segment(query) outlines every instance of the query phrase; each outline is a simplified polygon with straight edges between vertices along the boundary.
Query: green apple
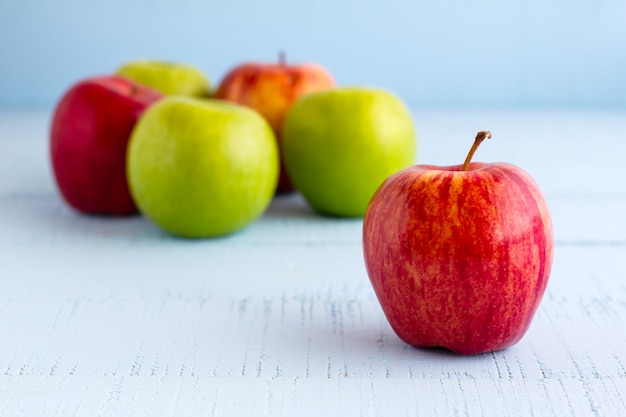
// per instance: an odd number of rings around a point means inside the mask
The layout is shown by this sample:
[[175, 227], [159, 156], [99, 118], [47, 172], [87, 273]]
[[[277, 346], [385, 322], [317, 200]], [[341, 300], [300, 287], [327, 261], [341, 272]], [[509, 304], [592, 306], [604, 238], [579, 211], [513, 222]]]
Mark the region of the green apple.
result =
[[145, 111], [137, 123], [130, 137], [127, 154], [127, 175], [131, 194], [141, 213], [171, 234], [191, 238], [211, 237], [232, 233], [251, 223], [265, 211], [275, 193], [279, 170], [279, 156], [277, 144], [271, 127], [257, 112], [239, 105], [216, 100], [179, 96], [167, 96]]
[[205, 97], [209, 95], [210, 87], [209, 81], [203, 72], [193, 66], [185, 64], [152, 60], [136, 60], [125, 63], [115, 73], [157, 90], [164, 94], [169, 95], [177, 94], [198, 97]]
[[350, 87], [343, 87], [311, 93], [304, 96], [295, 103], [287, 115], [283, 128], [282, 149], [285, 167], [295, 187], [315, 210], [324, 214], [336, 216], [355, 217], [363, 216], [370, 200], [378, 186], [390, 175], [413, 164], [416, 156], [417, 138], [411, 115], [405, 105], [396, 95], [383, 89]]

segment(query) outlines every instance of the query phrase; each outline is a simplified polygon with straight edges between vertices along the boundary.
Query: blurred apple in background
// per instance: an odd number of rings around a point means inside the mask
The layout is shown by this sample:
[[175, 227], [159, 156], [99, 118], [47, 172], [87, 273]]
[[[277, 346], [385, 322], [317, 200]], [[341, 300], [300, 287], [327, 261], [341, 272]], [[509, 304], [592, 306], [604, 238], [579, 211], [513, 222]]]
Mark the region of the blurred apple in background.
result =
[[546, 202], [538, 186], [528, 174], [518, 167], [505, 163], [469, 163], [479, 142], [491, 134], [480, 131], [464, 164], [451, 166], [416, 165], [396, 173], [385, 180], [372, 199], [363, 221], [363, 244], [365, 264], [373, 287], [391, 327], [404, 342], [419, 347], [444, 347], [461, 354], [477, 354], [506, 348], [516, 343], [526, 332], [543, 296], [551, 270], [554, 242], [552, 222]]
[[90, 214], [113, 215], [130, 215], [138, 212], [129, 192], [126, 175], [126, 151], [129, 138], [138, 118], [146, 108], [163, 97], [161, 93], [125, 78], [116, 76], [99, 76], [82, 80], [71, 87], [58, 102], [53, 114], [50, 135], [50, 152], [52, 167], [57, 185], [66, 202], [76, 210]]
[[308, 94], [297, 101], [288, 114], [283, 127], [282, 151], [286, 170], [296, 188], [317, 211], [328, 215], [357, 217], [363, 215], [372, 196], [382, 181], [390, 175], [414, 163], [416, 155], [417, 137], [410, 112], [399, 98], [387, 90], [370, 88], [343, 87]]
[[210, 92], [210, 82], [203, 72], [196, 67], [186, 64], [153, 60], [134, 60], [126, 63], [117, 69], [115, 73], [157, 90], [167, 95], [177, 94], [198, 97], [207, 97]]
[[[266, 63], [252, 62], [240, 64], [227, 73], [215, 92], [214, 97], [238, 103], [254, 109], [264, 116], [271, 126], [280, 145], [282, 141], [282, 127], [285, 116], [295, 101], [304, 94], [335, 87], [335, 81], [329, 72], [319, 65], [311, 63], [293, 64], [287, 64], [282, 53], [277, 63]], [[283, 192], [293, 191], [293, 185], [282, 168], [277, 192]]]
[[271, 201], [276, 189], [279, 170], [279, 156], [275, 137], [268, 123], [256, 112], [245, 107], [219, 100], [194, 98], [182, 96], [168, 96], [150, 108], [138, 122], [129, 142], [127, 168], [131, 192], [141, 212], [159, 226], [172, 234], [184, 237], [199, 238], [223, 235], [243, 228], [262, 214]]

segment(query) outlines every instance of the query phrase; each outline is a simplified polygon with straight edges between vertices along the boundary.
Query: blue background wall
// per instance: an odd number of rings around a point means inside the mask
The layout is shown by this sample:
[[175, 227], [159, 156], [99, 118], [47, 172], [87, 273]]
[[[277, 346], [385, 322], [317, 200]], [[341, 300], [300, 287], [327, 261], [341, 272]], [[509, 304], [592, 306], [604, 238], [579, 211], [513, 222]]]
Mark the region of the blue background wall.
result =
[[0, 0], [0, 107], [51, 107], [68, 86], [83, 77], [112, 71], [125, 61], [142, 56], [196, 64], [217, 84], [228, 68], [244, 60], [273, 60], [282, 48], [290, 61], [315, 61], [327, 67], [341, 84], [382, 86], [392, 89], [414, 107], [523, 107], [626, 108], [626, 0], [448, 0], [426, 1], [394, 0], [310, 0], [306, 1], [258, 0]]

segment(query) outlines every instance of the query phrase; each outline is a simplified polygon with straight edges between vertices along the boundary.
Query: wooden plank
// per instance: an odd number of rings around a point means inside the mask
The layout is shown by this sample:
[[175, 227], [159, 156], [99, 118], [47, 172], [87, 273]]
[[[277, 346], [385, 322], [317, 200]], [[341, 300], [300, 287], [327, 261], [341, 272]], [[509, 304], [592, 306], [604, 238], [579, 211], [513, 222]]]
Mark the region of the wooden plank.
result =
[[251, 379], [198, 377], [82, 377], [14, 378], [0, 376], [0, 415], [19, 417], [42, 415], [50, 417], [65, 416], [112, 416], [137, 415], [234, 416], [266, 415], [279, 416], [301, 416], [338, 415], [351, 417], [399, 415], [414, 416], [524, 416], [577, 417], [591, 416], [618, 417], [623, 415], [626, 384], [624, 379], [480, 379], [465, 378], [419, 379], [327, 379], [255, 378]]
[[[135, 267], [123, 277], [115, 277], [114, 273], [123, 274], [122, 268], [102, 270], [100, 274], [90, 277], [73, 268], [65, 269], [69, 280], [63, 281], [63, 270], [49, 275], [50, 283], [18, 283], [4, 286], [0, 299], [0, 334], [4, 335], [0, 371], [9, 376], [50, 375], [209, 375], [220, 377], [368, 378], [405, 377], [436, 378], [467, 375], [480, 378], [525, 377], [533, 378], [556, 377], [574, 378], [625, 377], [626, 357], [625, 345], [626, 289], [620, 271], [626, 270], [626, 248], [562, 248], [559, 252], [547, 294], [530, 332], [517, 347], [499, 354], [463, 359], [441, 352], [408, 348], [394, 335], [383, 316], [364, 273], [347, 276], [331, 275], [331, 266], [316, 286], [305, 281], [316, 280], [315, 274], [289, 282], [289, 276], [269, 277], [261, 273], [228, 277], [230, 284], [212, 281], [209, 273], [171, 275], [154, 279], [153, 270], [144, 275]], [[254, 251], [247, 259], [253, 266], [268, 256], [267, 251]], [[266, 280], [252, 291], [244, 286], [256, 280]], [[104, 265], [87, 259], [86, 264], [98, 269]], [[335, 261], [351, 252], [334, 252]], [[590, 252], [594, 262], [584, 260]]]
[[[626, 122], [621, 114], [497, 113], [416, 113], [423, 138], [442, 137], [441, 142], [423, 139], [422, 157], [445, 164], [452, 148], [464, 157], [467, 126], [486, 127], [483, 123], [496, 120], [490, 129], [527, 147], [491, 144], [480, 151], [483, 159], [507, 159], [529, 168], [545, 188], [554, 220], [556, 244], [554, 267], [547, 293], [527, 335], [514, 348], [491, 354], [462, 358], [442, 350], [415, 349], [400, 342], [388, 325], [369, 284], [362, 259], [360, 220], [338, 220], [317, 216], [299, 196], [276, 199], [262, 219], [238, 234], [217, 240], [188, 241], [170, 237], [141, 217], [114, 219], [80, 216], [66, 207], [54, 189], [46, 159], [46, 115], [0, 114], [1, 136], [15, 142], [0, 160], [0, 416], [239, 415], [312, 416], [324, 415], [369, 416], [389, 415], [618, 416], [626, 415], [626, 285], [622, 277], [626, 267], [626, 193], [620, 161]], [[597, 146], [587, 147], [591, 131]]]
[[[16, 246], [30, 245], [42, 247], [85, 245], [114, 247], [119, 246], [132, 247], [139, 250], [162, 246], [183, 248], [196, 247], [229, 247], [238, 248], [264, 245], [270, 247], [299, 245], [304, 246], [360, 245], [362, 223], [361, 219], [338, 219], [319, 216], [308, 206], [302, 197], [295, 195], [275, 200], [261, 219], [240, 232], [224, 238], [194, 242], [172, 238], [140, 216], [125, 218], [110, 218], [83, 216], [70, 210], [57, 195], [50, 192], [45, 194], [0, 194], [0, 222], [3, 232], [0, 236], [0, 245]], [[590, 200], [581, 198], [547, 198], [553, 220], [556, 240], [561, 245], [626, 245], [626, 198], [598, 198]]]

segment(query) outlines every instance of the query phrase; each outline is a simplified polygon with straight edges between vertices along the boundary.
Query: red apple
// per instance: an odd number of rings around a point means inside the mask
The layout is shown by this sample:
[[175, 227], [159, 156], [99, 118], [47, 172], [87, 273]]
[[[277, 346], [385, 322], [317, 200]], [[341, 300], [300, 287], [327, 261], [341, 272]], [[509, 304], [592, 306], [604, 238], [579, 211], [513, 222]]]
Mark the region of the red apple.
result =
[[[295, 101], [304, 94], [334, 87], [335, 83], [333, 78], [327, 70], [316, 64], [308, 63], [287, 65], [282, 54], [278, 63], [266, 63], [252, 62], [240, 64], [227, 73], [216, 90], [214, 97], [220, 99], [228, 100], [254, 109], [264, 116], [273, 129], [280, 148], [281, 140], [281, 132], [284, 118]], [[282, 193], [293, 191], [294, 188], [286, 173], [281, 160], [281, 170], [277, 192]]]
[[76, 210], [89, 214], [110, 215], [130, 215], [138, 212], [129, 191], [126, 176], [126, 153], [127, 143], [134, 125], [144, 110], [162, 97], [161, 93], [122, 77], [116, 76], [97, 76], [80, 81], [71, 87], [62, 97], [54, 111], [50, 135], [50, 150], [52, 166], [57, 185], [65, 201]]
[[396, 173], [386, 179], [373, 196], [365, 214], [363, 228], [363, 245], [366, 268], [372, 285], [388, 321], [398, 336], [407, 343], [419, 347], [443, 347], [461, 354], [475, 354], [498, 350], [512, 346], [525, 334], [538, 307], [548, 281], [553, 257], [553, 229], [547, 204], [538, 186], [532, 178], [520, 168], [506, 163], [470, 163], [474, 150], [490, 132], [480, 132], [464, 164], [455, 166], [416, 165]]

